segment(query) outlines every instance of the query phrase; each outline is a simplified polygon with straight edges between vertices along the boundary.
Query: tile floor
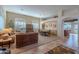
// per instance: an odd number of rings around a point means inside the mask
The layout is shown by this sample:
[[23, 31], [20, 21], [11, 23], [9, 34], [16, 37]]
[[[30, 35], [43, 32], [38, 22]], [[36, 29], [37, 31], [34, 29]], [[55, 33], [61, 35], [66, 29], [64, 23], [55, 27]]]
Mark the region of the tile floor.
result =
[[[78, 54], [79, 52], [79, 48], [77, 35], [75, 34], [70, 34], [69, 38], [65, 39], [61, 39], [55, 36], [51, 37], [39, 36], [39, 43], [37, 44], [38, 43], [27, 46], [24, 47], [19, 49], [14, 49], [13, 48], [12, 53], [16, 54], [14, 53], [19, 54], [17, 53], [24, 54], [43, 54], [57, 46], [62, 44], [63, 45], [64, 45], [77, 51]], [[40, 44], [40, 42], [41, 42], [41, 43]]]
[[65, 41], [65, 45], [73, 49], [79, 50], [77, 49], [79, 49], [78, 40], [79, 42], [78, 38], [78, 34], [70, 34], [69, 38]]
[[16, 46], [11, 46], [11, 49], [12, 53], [20, 53], [26, 51], [27, 51], [36, 47], [49, 43], [53, 41], [56, 41], [57, 40], [56, 36], [54, 36], [48, 37], [39, 35], [38, 42], [38, 43], [26, 46], [22, 48], [17, 49], [17, 48], [14, 47]]

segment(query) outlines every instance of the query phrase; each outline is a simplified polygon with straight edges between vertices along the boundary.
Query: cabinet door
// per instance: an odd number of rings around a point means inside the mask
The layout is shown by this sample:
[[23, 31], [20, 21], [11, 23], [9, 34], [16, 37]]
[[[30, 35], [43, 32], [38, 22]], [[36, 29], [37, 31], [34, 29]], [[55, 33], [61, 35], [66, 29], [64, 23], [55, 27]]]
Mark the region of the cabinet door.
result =
[[23, 42], [24, 36], [22, 35], [16, 35], [16, 47], [19, 48], [23, 46]]

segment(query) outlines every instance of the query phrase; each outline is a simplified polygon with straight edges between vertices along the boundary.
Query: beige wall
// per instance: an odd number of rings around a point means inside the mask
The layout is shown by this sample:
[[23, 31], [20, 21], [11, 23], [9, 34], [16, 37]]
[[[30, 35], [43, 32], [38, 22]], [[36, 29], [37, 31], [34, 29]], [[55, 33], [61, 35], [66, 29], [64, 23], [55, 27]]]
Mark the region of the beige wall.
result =
[[9, 20], [14, 20], [15, 22], [15, 18], [20, 18], [24, 19], [24, 21], [28, 24], [34, 23], [38, 23], [39, 26], [40, 23], [39, 22], [40, 18], [38, 18], [30, 16], [18, 14], [10, 12], [6, 12], [6, 21], [7, 19], [6, 23], [6, 27]]
[[40, 22], [43, 24], [45, 24], [45, 30], [57, 30], [57, 26], [56, 28], [57, 24], [57, 18], [50, 18], [52, 19], [47, 19], [47, 20]]
[[6, 20], [13, 19], [11, 20], [15, 20], [15, 18], [21, 18], [25, 19], [26, 23], [29, 23], [34, 22], [39, 23], [39, 18], [34, 17], [30, 16], [23, 15], [10, 12], [6, 12]]
[[57, 26], [56, 28], [57, 24], [56, 26], [57, 23], [52, 21], [49, 21], [42, 24], [45, 24], [45, 28], [44, 26], [45, 30], [57, 30]]

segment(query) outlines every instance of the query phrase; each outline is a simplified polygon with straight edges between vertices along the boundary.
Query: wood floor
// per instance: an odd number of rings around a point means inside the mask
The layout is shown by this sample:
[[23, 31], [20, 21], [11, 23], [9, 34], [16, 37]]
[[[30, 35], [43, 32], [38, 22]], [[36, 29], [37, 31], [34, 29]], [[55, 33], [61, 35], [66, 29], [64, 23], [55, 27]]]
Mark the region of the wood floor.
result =
[[70, 34], [69, 38], [65, 41], [64, 45], [68, 46], [68, 47], [79, 51], [79, 46], [78, 42], [79, 42], [78, 38], [78, 34]]
[[11, 49], [11, 50], [13, 54], [43, 54], [50, 50], [59, 45], [64, 45], [77, 51], [78, 54], [79, 52], [79, 48], [77, 35], [75, 34], [70, 34], [69, 38], [65, 39], [61, 39], [56, 37], [57, 36], [50, 37], [40, 36], [39, 34], [39, 43], [34, 44], [27, 46], [26, 46], [22, 48], [16, 49], [17, 48]]

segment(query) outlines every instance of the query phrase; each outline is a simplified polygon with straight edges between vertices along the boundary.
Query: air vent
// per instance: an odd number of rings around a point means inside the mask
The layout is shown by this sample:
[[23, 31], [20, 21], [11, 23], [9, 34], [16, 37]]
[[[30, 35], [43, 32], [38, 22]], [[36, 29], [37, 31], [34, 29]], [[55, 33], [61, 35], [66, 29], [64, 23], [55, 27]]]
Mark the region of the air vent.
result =
[[78, 21], [78, 19], [72, 19], [74, 20], [70, 19], [72, 20], [66, 20], [63, 22], [71, 22]]
[[58, 18], [58, 16], [54, 16], [53, 18]]

